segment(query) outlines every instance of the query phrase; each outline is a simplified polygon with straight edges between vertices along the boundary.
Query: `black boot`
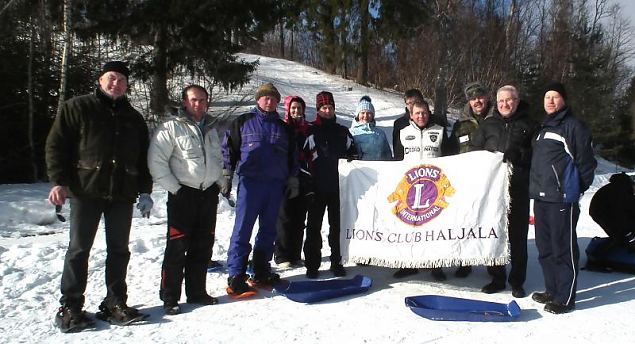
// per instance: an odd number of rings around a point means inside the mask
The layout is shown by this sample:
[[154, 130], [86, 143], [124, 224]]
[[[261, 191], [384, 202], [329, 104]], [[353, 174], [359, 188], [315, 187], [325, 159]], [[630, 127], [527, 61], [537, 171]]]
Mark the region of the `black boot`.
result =
[[59, 328], [62, 333], [68, 333], [79, 332], [85, 329], [94, 327], [95, 325], [94, 321], [87, 317], [86, 313], [79, 307], [73, 307], [65, 305], [60, 307], [57, 312], [55, 318], [55, 325]]
[[546, 292], [536, 292], [532, 294], [532, 299], [537, 302], [543, 304], [545, 304], [552, 301], [553, 300], [553, 296], [550, 294]]

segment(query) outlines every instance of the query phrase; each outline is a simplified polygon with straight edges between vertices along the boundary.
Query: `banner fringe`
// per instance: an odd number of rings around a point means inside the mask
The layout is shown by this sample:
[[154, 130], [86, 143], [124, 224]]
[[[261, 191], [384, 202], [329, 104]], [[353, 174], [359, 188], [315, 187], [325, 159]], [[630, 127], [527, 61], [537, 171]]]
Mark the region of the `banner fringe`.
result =
[[509, 264], [510, 260], [509, 254], [503, 257], [487, 258], [473, 258], [465, 259], [453, 258], [441, 259], [423, 262], [414, 262], [392, 261], [371, 257], [362, 257], [356, 256], [345, 258], [347, 257], [342, 257], [342, 263], [353, 263], [392, 268], [435, 268], [442, 267], [465, 266], [478, 266], [482, 265], [487, 266], [497, 266]]

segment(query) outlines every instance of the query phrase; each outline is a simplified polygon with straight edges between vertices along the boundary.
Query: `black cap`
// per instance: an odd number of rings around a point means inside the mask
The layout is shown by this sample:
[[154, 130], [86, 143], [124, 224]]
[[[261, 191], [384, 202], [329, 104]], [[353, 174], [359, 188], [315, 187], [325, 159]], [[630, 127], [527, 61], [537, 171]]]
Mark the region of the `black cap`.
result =
[[106, 73], [111, 71], [119, 73], [123, 75], [129, 80], [129, 76], [130, 72], [128, 68], [126, 63], [122, 61], [109, 61], [104, 64], [101, 72], [100, 76]]
[[554, 91], [558, 92], [565, 101], [566, 103], [567, 97], [567, 93], [565, 87], [562, 83], [558, 82], [551, 82], [545, 87], [543, 95], [547, 93], [549, 91]]

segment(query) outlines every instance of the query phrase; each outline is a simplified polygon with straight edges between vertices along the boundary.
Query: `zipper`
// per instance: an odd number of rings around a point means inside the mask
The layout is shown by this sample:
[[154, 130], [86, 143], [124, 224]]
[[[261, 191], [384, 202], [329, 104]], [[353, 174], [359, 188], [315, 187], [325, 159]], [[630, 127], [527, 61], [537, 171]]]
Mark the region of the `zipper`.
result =
[[552, 163], [551, 167], [553, 171], [558, 187], [558, 189], [561, 193], [562, 191], [562, 187], [557, 173], [555, 168], [553, 164]]

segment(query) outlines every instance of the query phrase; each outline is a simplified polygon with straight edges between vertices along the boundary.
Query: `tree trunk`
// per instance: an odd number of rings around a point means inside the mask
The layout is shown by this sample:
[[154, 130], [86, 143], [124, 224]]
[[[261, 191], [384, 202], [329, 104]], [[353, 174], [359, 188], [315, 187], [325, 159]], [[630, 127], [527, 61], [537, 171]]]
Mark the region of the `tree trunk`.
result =
[[280, 18], [280, 23], [279, 21], [280, 29], [280, 38], [279, 36], [280, 42], [280, 57], [283, 58], [285, 57], [285, 47], [284, 28], [284, 22], [283, 18]]
[[360, 46], [356, 80], [358, 84], [366, 85], [368, 80], [368, 60], [369, 40], [368, 27], [369, 21], [368, 4], [369, 6], [368, 0], [359, 0], [360, 20]]
[[72, 0], [64, 0], [63, 6], [64, 6], [63, 24], [64, 36], [64, 43], [61, 62], [60, 69], [60, 86], [59, 84], [57, 115], [59, 116], [62, 106], [66, 98], [66, 89], [68, 65], [69, 54], [70, 54], [72, 45], [71, 44], [72, 37], [71, 32], [71, 14]]
[[295, 31], [293, 26], [291, 29], [290, 36], [290, 60], [293, 60], [294, 58], [294, 48], [295, 50], [294, 43], [294, 35]]
[[34, 113], [33, 94], [34, 90], [33, 81], [33, 72], [34, 50], [34, 41], [37, 35], [34, 28], [33, 18], [31, 18], [31, 28], [29, 44], [29, 53], [27, 71], [28, 109], [28, 116], [27, 135], [29, 144], [31, 169], [32, 176], [31, 181], [37, 181], [39, 173], [35, 150], [36, 152], [34, 136]]
[[151, 77], [150, 109], [153, 115], [159, 117], [163, 116], [165, 106], [168, 102], [169, 98], [167, 88], [167, 68], [166, 45], [166, 38], [165, 29], [160, 27], [155, 34], [153, 54], [153, 61], [154, 71]]
[[448, 41], [449, 19], [447, 13], [438, 13], [436, 26], [440, 37], [439, 43], [438, 66], [439, 66], [438, 73], [435, 84], [434, 117], [438, 124], [442, 126], [447, 126], [447, 73], [448, 69], [447, 62], [449, 53], [448, 50]]

